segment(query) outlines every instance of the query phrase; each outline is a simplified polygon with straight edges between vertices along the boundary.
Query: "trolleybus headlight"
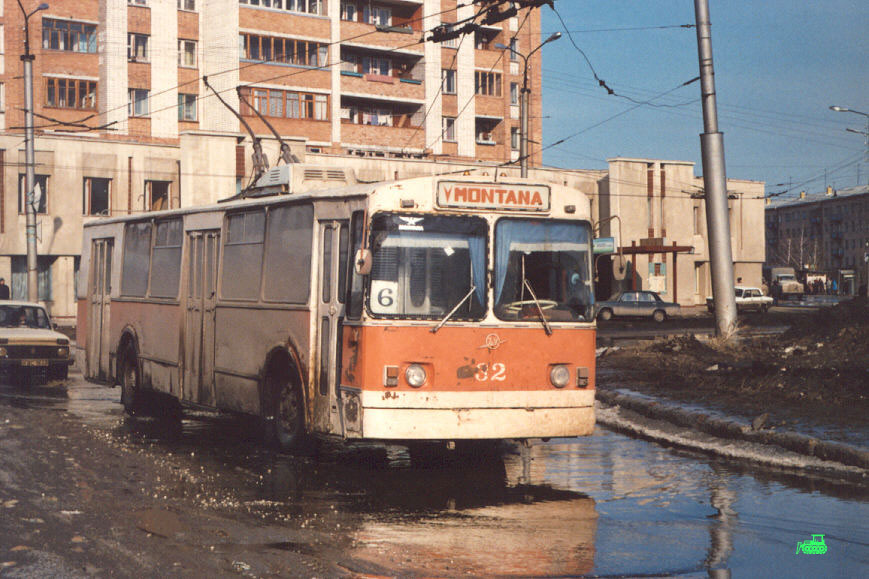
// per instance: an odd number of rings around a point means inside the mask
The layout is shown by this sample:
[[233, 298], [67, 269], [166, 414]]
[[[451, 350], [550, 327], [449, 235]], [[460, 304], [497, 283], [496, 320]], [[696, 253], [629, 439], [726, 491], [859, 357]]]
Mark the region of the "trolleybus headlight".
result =
[[423, 386], [426, 380], [426, 373], [424, 368], [418, 364], [412, 364], [405, 370], [405, 378], [409, 385], [416, 388]]
[[57, 356], [60, 357], [64, 357], [68, 356], [69, 352], [69, 348], [67, 347], [58, 347], [57, 352]]
[[567, 366], [563, 365], [553, 365], [550, 371], [550, 380], [553, 386], [560, 388], [566, 387], [570, 380], [570, 372]]

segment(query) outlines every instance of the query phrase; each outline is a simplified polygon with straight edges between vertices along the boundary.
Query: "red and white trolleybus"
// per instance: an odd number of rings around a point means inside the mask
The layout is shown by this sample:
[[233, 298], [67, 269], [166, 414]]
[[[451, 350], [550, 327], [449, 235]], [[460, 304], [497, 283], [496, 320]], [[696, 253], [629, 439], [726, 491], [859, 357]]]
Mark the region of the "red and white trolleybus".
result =
[[289, 449], [311, 434], [370, 440], [439, 441], [547, 438], [589, 435], [594, 427], [595, 345], [589, 200], [578, 190], [516, 178], [498, 182], [487, 176], [443, 176], [247, 198], [212, 205], [98, 220], [85, 225], [78, 299], [78, 359], [87, 379], [121, 385], [124, 409], [135, 414], [150, 397], [261, 417], [271, 440]]

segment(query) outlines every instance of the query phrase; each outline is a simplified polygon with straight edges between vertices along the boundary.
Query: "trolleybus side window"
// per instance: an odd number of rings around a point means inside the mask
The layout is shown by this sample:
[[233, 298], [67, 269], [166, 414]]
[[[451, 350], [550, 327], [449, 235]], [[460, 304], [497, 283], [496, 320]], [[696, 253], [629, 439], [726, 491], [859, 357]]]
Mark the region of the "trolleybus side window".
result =
[[348, 254], [349, 233], [347, 223], [341, 222], [339, 230], [339, 250], [338, 291], [337, 295], [339, 303], [345, 303], [347, 288], [347, 276]]
[[[352, 261], [348, 265], [350, 280], [349, 295], [347, 298], [347, 303], [346, 314], [349, 319], [360, 319], [363, 308], [363, 297], [364, 293], [363, 284], [364, 277], [355, 271], [355, 265]], [[364, 211], [357, 211], [353, 213], [351, 220], [350, 235], [351, 250], [349, 255], [355, 256], [357, 251], [362, 248], [364, 232]]]
[[372, 226], [371, 248], [373, 257], [368, 306], [373, 315], [414, 317], [439, 319], [457, 308], [451, 319], [482, 319], [486, 303], [486, 248], [487, 226], [483, 219], [472, 217], [418, 216], [380, 214], [375, 216]]
[[147, 291], [150, 264], [151, 242], [151, 234], [152, 226], [151, 222], [128, 223], [125, 228], [123, 266], [121, 286], [121, 296], [144, 297]]
[[170, 298], [176, 298], [178, 294], [181, 266], [181, 254], [183, 234], [182, 220], [179, 218], [170, 220], [156, 222], [156, 228], [153, 252], [150, 291], [151, 297]]
[[232, 299], [257, 300], [259, 296], [263, 255], [264, 223], [264, 210], [256, 210], [227, 215], [227, 233], [223, 256], [221, 288], [222, 298]]
[[313, 206], [308, 204], [275, 207], [269, 210], [266, 240], [266, 259], [264, 271], [264, 300], [297, 304], [305, 304], [308, 300], [310, 288], [313, 217]]
[[589, 227], [587, 223], [524, 219], [502, 218], [495, 227], [495, 261], [494, 278], [495, 312], [498, 317], [505, 320], [539, 318], [541, 309], [548, 320], [555, 321], [591, 321], [593, 301]]

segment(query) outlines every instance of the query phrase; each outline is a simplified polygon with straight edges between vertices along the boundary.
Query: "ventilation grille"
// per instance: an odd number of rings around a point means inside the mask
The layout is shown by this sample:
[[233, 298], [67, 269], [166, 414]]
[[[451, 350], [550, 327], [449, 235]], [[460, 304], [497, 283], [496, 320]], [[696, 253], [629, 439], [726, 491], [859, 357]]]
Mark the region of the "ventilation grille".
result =
[[303, 179], [307, 181], [309, 180], [328, 181], [336, 181], [347, 182], [345, 171], [344, 170], [338, 169], [319, 169], [305, 168]]

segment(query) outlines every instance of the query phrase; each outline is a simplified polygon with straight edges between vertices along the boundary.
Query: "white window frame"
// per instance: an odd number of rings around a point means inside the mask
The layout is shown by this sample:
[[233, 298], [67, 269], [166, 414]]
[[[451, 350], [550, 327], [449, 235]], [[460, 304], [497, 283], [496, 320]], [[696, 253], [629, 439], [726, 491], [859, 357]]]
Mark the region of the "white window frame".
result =
[[150, 91], [147, 89], [140, 89], [130, 88], [128, 91], [128, 117], [150, 117]]
[[[149, 62], [149, 36], [144, 34], [128, 32], [127, 54], [128, 61], [137, 62]], [[142, 48], [142, 56], [139, 55], [139, 49]]]
[[442, 69], [442, 94], [455, 95], [457, 90], [456, 81], [457, 71], [453, 69]]
[[[196, 40], [182, 39], [178, 39], [178, 66], [184, 68], [192, 68], [194, 69], [198, 67], [197, 44]], [[192, 64], [185, 62], [186, 58], [188, 55], [192, 57]]]
[[443, 140], [449, 142], [457, 142], [456, 136], [455, 125], [456, 118], [444, 116], [442, 119], [442, 128]]
[[187, 121], [196, 122], [198, 119], [197, 109], [198, 95], [196, 94], [180, 93], [179, 91], [178, 96], [179, 121]]

